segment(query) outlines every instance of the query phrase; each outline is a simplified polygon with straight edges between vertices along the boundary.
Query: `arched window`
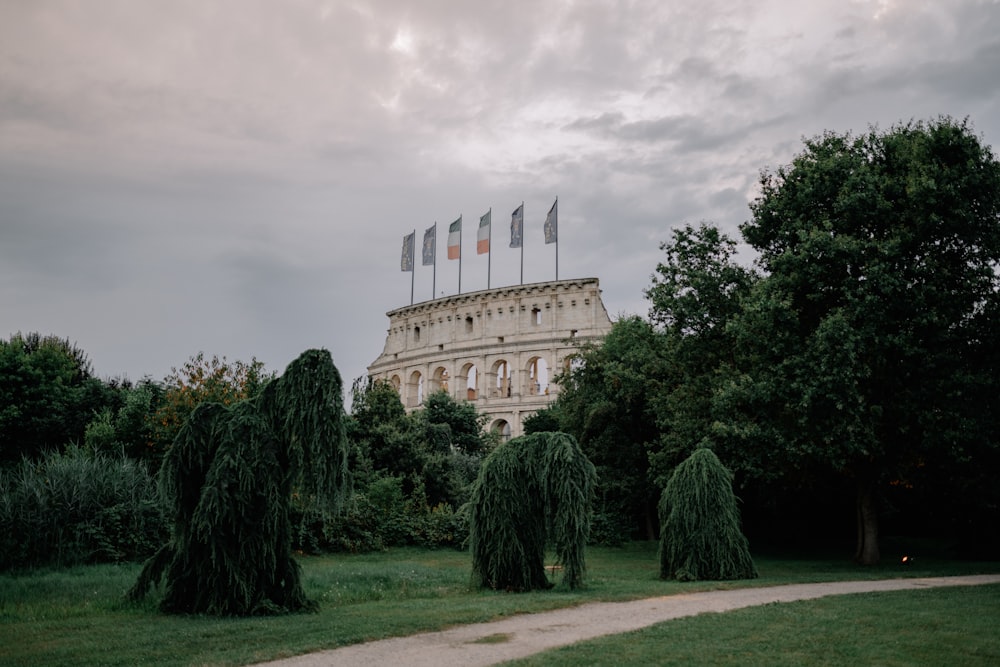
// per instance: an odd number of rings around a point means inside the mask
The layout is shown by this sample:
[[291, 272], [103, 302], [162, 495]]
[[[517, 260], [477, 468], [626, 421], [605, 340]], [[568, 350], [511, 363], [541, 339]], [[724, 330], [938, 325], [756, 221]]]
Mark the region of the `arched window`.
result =
[[509, 398], [512, 394], [510, 367], [509, 363], [505, 360], [499, 360], [494, 363], [487, 379], [491, 398]]
[[510, 440], [511, 434], [511, 426], [506, 420], [498, 419], [491, 424], [490, 430], [495, 433], [499, 434], [502, 441]]
[[478, 397], [478, 371], [475, 365], [471, 363], [467, 363], [462, 368], [461, 373], [458, 379], [459, 385], [459, 391], [465, 388], [465, 396], [458, 396], [467, 400], [476, 400]]
[[422, 404], [424, 398], [423, 391], [424, 393], [423, 377], [419, 371], [414, 371], [411, 375], [407, 386], [406, 407], [416, 407]]
[[431, 393], [443, 390], [443, 391], [448, 392], [450, 375], [447, 369], [443, 366], [435, 369], [431, 377], [430, 390]]
[[529, 360], [525, 375], [526, 385], [525, 390], [525, 394], [530, 396], [548, 394], [548, 385], [549, 381], [548, 366], [547, 362], [542, 357], [533, 357]]

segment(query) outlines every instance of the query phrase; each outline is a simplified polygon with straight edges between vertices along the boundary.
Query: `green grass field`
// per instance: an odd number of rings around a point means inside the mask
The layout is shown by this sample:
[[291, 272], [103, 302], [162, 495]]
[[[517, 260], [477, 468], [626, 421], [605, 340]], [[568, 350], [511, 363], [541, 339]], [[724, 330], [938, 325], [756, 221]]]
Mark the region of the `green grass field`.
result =
[[613, 665], [678, 665], [798, 667], [804, 665], [852, 666], [863, 665], [902, 666], [906, 665], [983, 666], [1000, 664], [1000, 585], [990, 585], [837, 596], [791, 603], [766, 605], [728, 612], [677, 619], [639, 631], [583, 642], [506, 664], [522, 666], [570, 667]]
[[[306, 592], [320, 603], [320, 612], [276, 617], [225, 619], [196, 616], [168, 616], [157, 612], [155, 595], [141, 604], [126, 603], [122, 597], [138, 575], [139, 565], [92, 566], [0, 576], [0, 665], [240, 665], [353, 643], [493, 619], [516, 613], [547, 610], [592, 601], [623, 600], [689, 591], [819, 581], [1000, 572], [1000, 563], [954, 562], [927, 558], [906, 569], [895, 560], [875, 568], [861, 568], [841, 559], [757, 557], [760, 579], [736, 582], [661, 582], [657, 577], [656, 544], [639, 543], [620, 548], [593, 548], [588, 551], [588, 577], [585, 589], [512, 594], [473, 590], [469, 586], [471, 563], [467, 552], [399, 549], [381, 553], [302, 558]], [[771, 605], [766, 608], [726, 614], [725, 618], [774, 611], [781, 607]], [[990, 617], [972, 608], [957, 607], [955, 616]], [[997, 609], [997, 587], [990, 588], [993, 608]], [[837, 622], [853, 624], [848, 609]], [[701, 623], [707, 616], [683, 621]]]

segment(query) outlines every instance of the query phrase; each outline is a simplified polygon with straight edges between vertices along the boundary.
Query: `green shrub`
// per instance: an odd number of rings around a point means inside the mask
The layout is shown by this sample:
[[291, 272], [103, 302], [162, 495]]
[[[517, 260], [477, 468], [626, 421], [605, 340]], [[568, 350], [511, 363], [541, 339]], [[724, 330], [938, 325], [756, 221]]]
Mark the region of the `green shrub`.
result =
[[299, 506], [293, 508], [293, 521], [299, 528], [293, 545], [295, 549], [308, 553], [340, 552], [359, 553], [383, 550], [390, 547], [411, 546], [461, 548], [469, 534], [465, 516], [445, 502], [429, 508], [419, 483], [410, 495], [404, 493], [404, 479], [392, 476], [377, 477], [364, 491], [356, 491], [337, 515]]
[[36, 461], [25, 460], [12, 468], [0, 471], [0, 569], [99, 562], [118, 562], [146, 558], [167, 536], [167, 527], [157, 498], [155, 481], [143, 464], [121, 456], [111, 456], [70, 445], [63, 453], [53, 452]]
[[674, 470], [662, 494], [660, 509], [661, 523], [660, 578], [685, 581], [700, 580], [723, 580], [756, 578], [758, 574], [749, 552], [748, 542], [741, 530], [737, 499], [732, 489], [732, 474], [709, 448], [703, 446], [698, 448]]

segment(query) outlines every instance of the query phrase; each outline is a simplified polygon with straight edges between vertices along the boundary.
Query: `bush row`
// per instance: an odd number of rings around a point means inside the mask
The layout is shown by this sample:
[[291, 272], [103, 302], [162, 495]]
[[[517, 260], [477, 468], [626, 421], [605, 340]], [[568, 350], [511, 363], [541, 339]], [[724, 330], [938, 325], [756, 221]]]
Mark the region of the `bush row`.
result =
[[15, 466], [0, 470], [0, 570], [45, 565], [67, 565], [96, 562], [112, 562], [141, 559], [149, 555], [167, 538], [167, 527], [157, 498], [154, 480], [143, 463], [123, 457], [113, 457], [72, 446], [61, 452], [53, 452], [38, 460], [24, 460]]
[[[70, 446], [64, 453], [55, 452], [35, 461], [25, 460], [15, 466], [0, 470], [0, 570], [106, 562], [139, 561], [153, 554], [169, 536], [169, 527], [157, 491], [156, 479], [142, 462], [122, 456], [117, 457]], [[302, 506], [295, 508], [294, 525], [299, 526], [292, 546], [304, 553], [341, 552], [364, 552], [405, 545], [462, 548], [468, 533], [463, 515], [449, 504], [428, 505], [421, 487], [405, 492], [402, 477], [379, 477], [353, 493], [343, 509], [336, 514]]]

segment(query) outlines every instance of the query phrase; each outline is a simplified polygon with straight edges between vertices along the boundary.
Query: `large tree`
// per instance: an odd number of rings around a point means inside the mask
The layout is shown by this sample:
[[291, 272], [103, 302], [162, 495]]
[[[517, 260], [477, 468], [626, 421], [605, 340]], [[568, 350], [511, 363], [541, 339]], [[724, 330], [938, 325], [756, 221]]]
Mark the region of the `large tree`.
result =
[[165, 457], [160, 475], [161, 492], [167, 501], [173, 526], [171, 540], [146, 564], [129, 596], [141, 598], [162, 575], [166, 582], [161, 608], [167, 612], [225, 615], [268, 614], [314, 608], [301, 586], [299, 566], [292, 557], [292, 527], [289, 514], [293, 493], [324, 508], [338, 505], [347, 487], [347, 450], [339, 373], [326, 350], [308, 350], [291, 363], [281, 377], [271, 381], [253, 397], [228, 406], [214, 402], [202, 403], [188, 416]]
[[83, 442], [85, 427], [95, 411], [100, 410], [113, 400], [113, 391], [93, 375], [90, 362], [83, 351], [66, 339], [32, 332], [27, 334], [16, 333], [8, 341], [0, 341], [0, 462], [18, 461], [22, 456], [34, 458], [49, 450], [59, 450], [72, 442]]
[[711, 224], [702, 223], [696, 227], [687, 224], [673, 231], [671, 240], [661, 245], [666, 258], [658, 264], [651, 287], [645, 293], [651, 304], [650, 318], [663, 338], [662, 346], [667, 374], [652, 402], [662, 434], [658, 445], [651, 453], [651, 474], [661, 489], [680, 462], [686, 459], [710, 433], [716, 417], [712, 400], [718, 388], [732, 376], [736, 362], [734, 335], [728, 324], [740, 313], [744, 301], [757, 278], [756, 273], [736, 262], [736, 242]]
[[639, 317], [619, 318], [599, 344], [588, 344], [581, 348], [578, 360], [568, 373], [556, 378], [562, 389], [553, 410], [562, 430], [573, 435], [597, 469], [599, 480], [595, 511], [600, 521], [623, 527], [625, 537], [636, 536], [653, 540], [656, 532], [656, 506], [660, 487], [654, 484], [649, 474], [649, 452], [657, 446], [660, 435], [655, 401], [667, 388], [668, 374], [665, 339], [653, 326]]
[[512, 439], [495, 449], [485, 460], [473, 487], [468, 507], [470, 529], [469, 542], [473, 565], [473, 580], [478, 586], [511, 591], [525, 591], [552, 587], [545, 573], [544, 558], [546, 547], [550, 544], [563, 571], [563, 582], [572, 589], [582, 585], [585, 568], [585, 548], [589, 537], [591, 501], [596, 477], [595, 469], [572, 436], [559, 432], [541, 432]]
[[731, 417], [719, 432], [759, 470], [780, 470], [785, 479], [806, 478], [811, 470], [833, 471], [851, 482], [856, 495], [858, 562], [870, 564], [878, 562], [878, 493], [888, 483], [906, 483], [931, 465], [959, 461], [996, 446], [995, 412], [996, 380], [998, 265], [1000, 258], [1000, 163], [966, 123], [944, 118], [929, 122], [913, 122], [857, 136], [828, 133], [811, 140], [789, 166], [761, 174], [760, 194], [751, 206], [753, 218], [741, 228], [747, 241], [759, 252], [759, 264], [768, 276], [758, 283], [731, 329], [737, 338], [744, 374], [718, 398]]

